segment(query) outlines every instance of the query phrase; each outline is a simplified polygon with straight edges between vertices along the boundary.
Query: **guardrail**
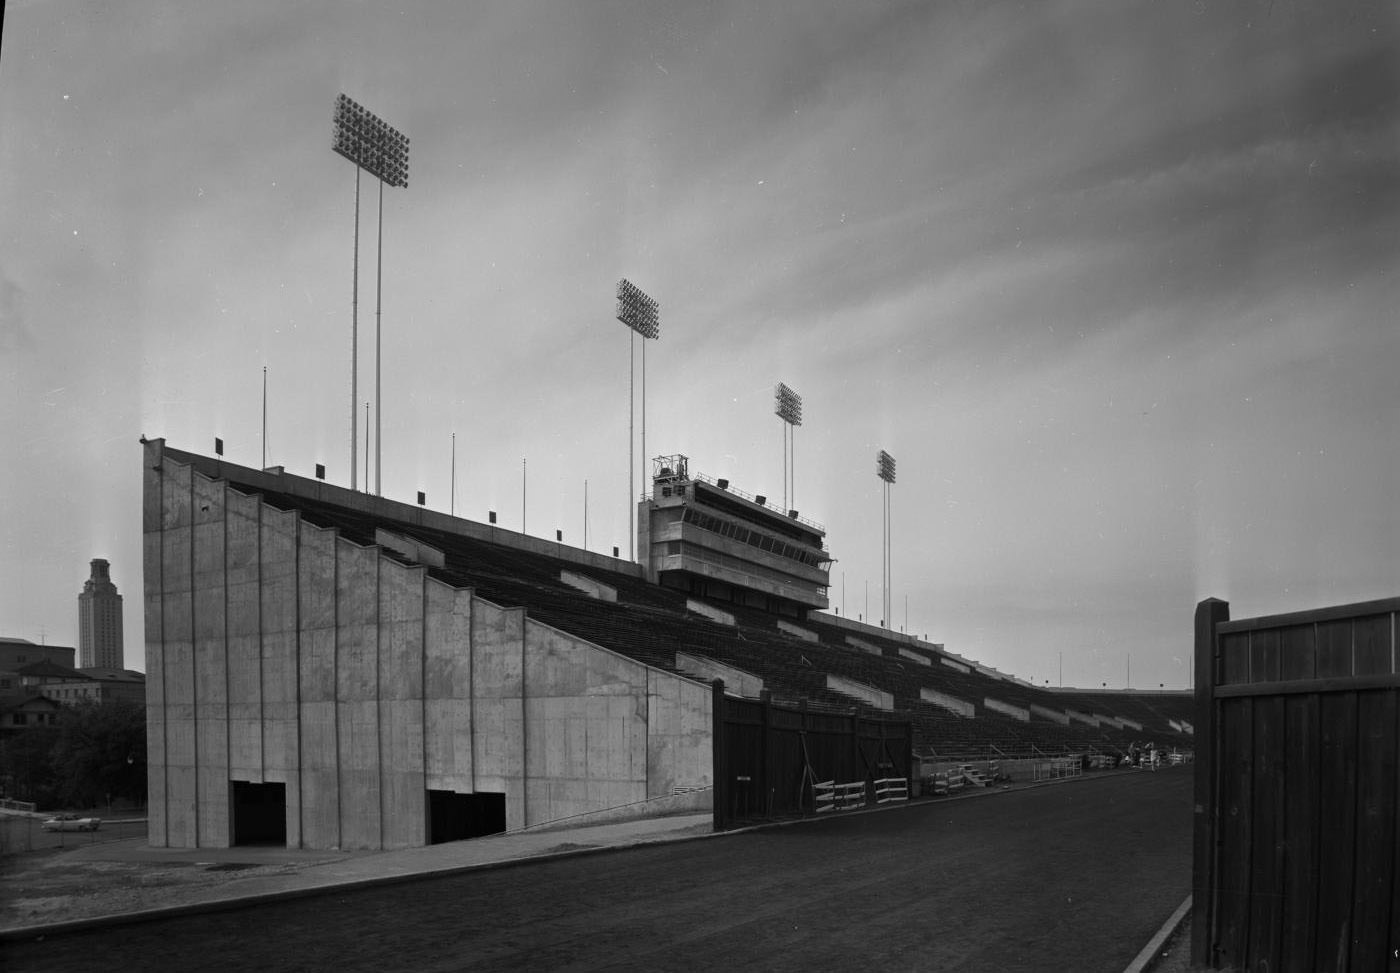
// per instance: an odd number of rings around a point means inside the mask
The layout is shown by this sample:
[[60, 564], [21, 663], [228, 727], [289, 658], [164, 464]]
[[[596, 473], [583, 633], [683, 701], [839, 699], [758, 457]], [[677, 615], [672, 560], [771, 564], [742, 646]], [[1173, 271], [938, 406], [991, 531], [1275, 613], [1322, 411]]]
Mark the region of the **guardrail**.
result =
[[1083, 770], [1083, 761], [1077, 757], [1055, 757], [1035, 761], [1032, 770], [1032, 779], [1036, 781], [1057, 779], [1082, 776]]

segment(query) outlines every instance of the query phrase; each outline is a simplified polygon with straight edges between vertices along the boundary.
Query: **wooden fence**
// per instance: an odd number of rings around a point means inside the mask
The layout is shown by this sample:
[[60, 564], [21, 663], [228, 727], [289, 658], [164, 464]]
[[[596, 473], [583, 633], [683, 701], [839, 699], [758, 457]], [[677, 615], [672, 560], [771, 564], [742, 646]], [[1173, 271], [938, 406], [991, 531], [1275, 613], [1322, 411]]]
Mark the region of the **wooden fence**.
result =
[[[753, 700], [725, 696], [722, 682], [714, 682], [714, 820], [717, 831], [732, 826], [737, 822], [847, 810], [871, 803], [907, 798], [912, 755], [911, 725], [906, 721], [885, 721], [774, 704], [767, 699]], [[901, 789], [895, 786], [895, 779], [905, 782]]]
[[1397, 666], [1396, 627], [1400, 598], [1230, 622], [1228, 603], [1211, 599], [1198, 604], [1195, 623], [1196, 749], [1192, 961], [1209, 967], [1245, 970], [1400, 970], [1400, 843], [1397, 839], [1397, 786], [1400, 781], [1400, 670]]

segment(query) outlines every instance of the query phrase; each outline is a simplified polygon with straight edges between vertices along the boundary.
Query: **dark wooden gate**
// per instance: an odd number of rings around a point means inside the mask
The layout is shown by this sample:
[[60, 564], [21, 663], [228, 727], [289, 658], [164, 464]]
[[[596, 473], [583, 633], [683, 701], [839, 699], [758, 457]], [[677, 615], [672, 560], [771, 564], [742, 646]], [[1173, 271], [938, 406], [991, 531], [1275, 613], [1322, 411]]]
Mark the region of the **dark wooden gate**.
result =
[[1211, 967], [1247, 970], [1400, 970], [1400, 843], [1397, 839], [1397, 782], [1400, 778], [1400, 671], [1397, 667], [1396, 627], [1400, 598], [1230, 622], [1228, 603], [1213, 599], [1198, 604], [1195, 625], [1197, 735], [1192, 960]]
[[814, 785], [822, 781], [865, 782], [868, 796], [874, 793], [869, 785], [881, 778], [908, 778], [912, 761], [912, 731], [908, 721], [889, 721], [812, 711], [803, 708], [725, 696], [721, 683], [716, 683], [714, 702], [715, 724], [715, 828], [727, 828], [739, 821], [815, 814]]

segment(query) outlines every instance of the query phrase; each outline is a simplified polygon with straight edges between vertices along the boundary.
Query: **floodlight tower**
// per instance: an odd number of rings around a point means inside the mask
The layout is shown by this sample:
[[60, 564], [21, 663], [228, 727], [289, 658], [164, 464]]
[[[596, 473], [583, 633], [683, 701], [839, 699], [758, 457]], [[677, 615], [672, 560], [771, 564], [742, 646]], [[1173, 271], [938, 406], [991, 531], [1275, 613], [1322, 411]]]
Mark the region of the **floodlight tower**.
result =
[[629, 556], [635, 560], [635, 515], [633, 510], [635, 482], [634, 478], [633, 425], [635, 394], [632, 383], [635, 370], [635, 339], [638, 334], [643, 338], [643, 450], [645, 456], [645, 340], [659, 338], [659, 307], [656, 301], [625, 279], [621, 279], [617, 284], [615, 316], [617, 320], [631, 328], [629, 368], [629, 455], [627, 516], [629, 527]]
[[[379, 179], [375, 359], [375, 495], [380, 493], [382, 478], [381, 393], [382, 239], [383, 192], [385, 185], [407, 188], [409, 139], [343, 93], [335, 101], [333, 150], [356, 164], [354, 259], [352, 310], [351, 455], [351, 490], [356, 489], [356, 469], [358, 394], [358, 259], [360, 174], [361, 168]], [[365, 489], [369, 486], [367, 470]]]
[[802, 397], [782, 382], [775, 388], [775, 414], [784, 422], [784, 510], [789, 509], [789, 465], [788, 460], [790, 444], [793, 451], [792, 476], [793, 482], [792, 501], [795, 506], [795, 427], [802, 424]]
[[884, 590], [882, 624], [888, 624], [890, 615], [890, 529], [891, 525], [890, 488], [896, 478], [896, 462], [886, 451], [880, 450], [877, 455], [877, 474], [883, 482], [883, 538], [882, 565]]

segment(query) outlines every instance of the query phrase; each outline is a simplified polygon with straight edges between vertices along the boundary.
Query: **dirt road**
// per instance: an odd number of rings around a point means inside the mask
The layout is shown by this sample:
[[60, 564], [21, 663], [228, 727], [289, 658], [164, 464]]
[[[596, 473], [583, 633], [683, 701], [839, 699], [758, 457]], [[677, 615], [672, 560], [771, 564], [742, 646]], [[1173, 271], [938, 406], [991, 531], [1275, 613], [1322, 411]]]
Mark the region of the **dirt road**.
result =
[[452, 877], [0, 946], [6, 970], [215, 969], [317, 970], [765, 969], [1069, 970], [1119, 973], [1190, 890], [1190, 770], [1118, 776], [736, 835], [722, 839], [652, 847], [498, 869]]

